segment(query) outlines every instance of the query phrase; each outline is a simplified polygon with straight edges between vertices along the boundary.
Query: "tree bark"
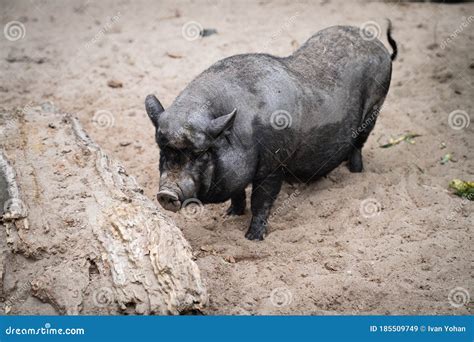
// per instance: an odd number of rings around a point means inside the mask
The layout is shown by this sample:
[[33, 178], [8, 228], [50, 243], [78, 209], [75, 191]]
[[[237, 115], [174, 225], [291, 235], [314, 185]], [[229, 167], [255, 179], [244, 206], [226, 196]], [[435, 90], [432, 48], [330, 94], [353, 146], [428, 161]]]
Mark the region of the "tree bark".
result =
[[12, 113], [0, 113], [0, 202], [2, 206], [0, 226], [0, 297], [6, 313], [27, 314], [170, 314], [189, 313], [200, 309], [207, 301], [207, 294], [189, 245], [176, 225], [159, 211], [155, 205], [145, 196], [133, 177], [129, 176], [120, 164], [106, 155], [103, 150], [90, 139], [76, 118], [68, 114], [47, 113], [36, 107]]

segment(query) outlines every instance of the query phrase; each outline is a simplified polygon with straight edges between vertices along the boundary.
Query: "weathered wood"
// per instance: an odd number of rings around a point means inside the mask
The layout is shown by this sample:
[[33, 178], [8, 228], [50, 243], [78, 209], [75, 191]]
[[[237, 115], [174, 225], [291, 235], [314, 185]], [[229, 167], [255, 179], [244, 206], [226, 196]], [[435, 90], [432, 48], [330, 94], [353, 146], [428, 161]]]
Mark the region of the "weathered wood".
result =
[[38, 313], [49, 313], [53, 310], [60, 314], [178, 314], [200, 309], [207, 301], [206, 291], [189, 245], [173, 222], [161, 213], [119, 163], [111, 158], [87, 136], [77, 119], [70, 115], [43, 112], [38, 108], [0, 114], [0, 179], [0, 200], [4, 203], [0, 225], [2, 238], [0, 249], [0, 276], [5, 312], [32, 314], [31, 305], [36, 304]]

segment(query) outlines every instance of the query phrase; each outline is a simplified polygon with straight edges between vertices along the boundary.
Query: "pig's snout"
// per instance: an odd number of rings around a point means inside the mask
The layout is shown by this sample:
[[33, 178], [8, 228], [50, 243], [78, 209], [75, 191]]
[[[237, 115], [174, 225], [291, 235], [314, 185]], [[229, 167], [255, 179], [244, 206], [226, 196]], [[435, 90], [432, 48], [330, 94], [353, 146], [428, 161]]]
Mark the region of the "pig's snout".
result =
[[157, 199], [160, 204], [164, 209], [176, 212], [181, 208], [181, 201], [180, 201], [178, 196], [175, 192], [168, 190], [160, 190], [157, 195]]
[[193, 180], [190, 176], [184, 175], [186, 176], [180, 175], [179, 180], [178, 182], [169, 181], [167, 177], [167, 173], [164, 173], [161, 175], [159, 191], [157, 195], [157, 199], [160, 204], [164, 209], [176, 212], [181, 209], [182, 204], [186, 199], [195, 197], [196, 188]]

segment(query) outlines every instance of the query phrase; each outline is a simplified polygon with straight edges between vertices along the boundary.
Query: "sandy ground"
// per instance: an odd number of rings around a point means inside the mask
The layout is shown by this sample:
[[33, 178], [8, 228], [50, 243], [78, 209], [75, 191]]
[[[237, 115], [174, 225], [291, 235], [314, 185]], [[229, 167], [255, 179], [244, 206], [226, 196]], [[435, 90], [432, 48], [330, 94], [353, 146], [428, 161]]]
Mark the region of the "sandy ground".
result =
[[[468, 297], [473, 295], [473, 203], [455, 196], [447, 190], [449, 181], [454, 178], [473, 180], [474, 123], [458, 130], [451, 127], [447, 116], [456, 109], [473, 114], [474, 36], [474, 5], [411, 4], [328, 1], [229, 2], [221, 0], [174, 2], [119, 1], [115, 3], [84, 1], [69, 5], [54, 1], [1, 1], [1, 25], [16, 20], [23, 24], [23, 38], [11, 42], [1, 35], [0, 64], [0, 100], [3, 108], [41, 104], [45, 107], [75, 113], [93, 138], [112, 155], [122, 161], [129, 173], [136, 177], [150, 198], [154, 198], [158, 183], [158, 150], [154, 142], [153, 128], [144, 110], [144, 97], [154, 92], [166, 107], [193, 78], [217, 60], [237, 53], [264, 52], [287, 56], [318, 30], [337, 24], [361, 25], [374, 20], [381, 26], [381, 37], [385, 44], [385, 17], [391, 18], [394, 25], [393, 35], [399, 45], [399, 57], [394, 64], [392, 86], [374, 130], [364, 150], [365, 172], [353, 175], [343, 166], [312, 185], [284, 185], [275, 206], [279, 210], [270, 223], [270, 232], [265, 241], [257, 243], [243, 238], [251, 215], [229, 218], [223, 216], [228, 203], [206, 206], [196, 215], [171, 214], [193, 247], [211, 296], [206, 314], [472, 314], [474, 306]], [[183, 38], [182, 27], [192, 20], [207, 28], [215, 28], [219, 33], [191, 41]], [[378, 145], [406, 131], [422, 134], [412, 144], [405, 142], [385, 150]], [[455, 160], [442, 165], [439, 158], [451, 152]], [[121, 82], [123, 87], [111, 88], [107, 83], [112, 80]]]

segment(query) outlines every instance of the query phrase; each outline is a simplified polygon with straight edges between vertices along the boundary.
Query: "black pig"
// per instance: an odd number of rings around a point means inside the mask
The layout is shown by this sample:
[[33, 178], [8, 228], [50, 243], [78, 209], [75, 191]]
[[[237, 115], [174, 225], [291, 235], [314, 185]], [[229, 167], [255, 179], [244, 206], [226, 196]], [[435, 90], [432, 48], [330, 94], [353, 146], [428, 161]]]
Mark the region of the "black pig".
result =
[[252, 183], [251, 205], [252, 217], [246, 237], [251, 240], [262, 240], [267, 230], [267, 219], [284, 180], [310, 182], [328, 173], [347, 159], [350, 172], [362, 172], [361, 150], [375, 124], [375, 120], [390, 86], [392, 64], [397, 52], [395, 41], [390, 37], [390, 24], [386, 35], [393, 50], [392, 56], [376, 37], [367, 39], [358, 27], [334, 26], [318, 32], [290, 56], [282, 58], [266, 54], [245, 54], [229, 57], [217, 62], [198, 76], [186, 87], [166, 111], [154, 95], [148, 95], [145, 102], [147, 112], [156, 129], [156, 141], [160, 149], [160, 188], [156, 198], [165, 209], [178, 211], [187, 199], [197, 199], [203, 203], [219, 203], [232, 199], [227, 213], [231, 215], [243, 215], [246, 205], [245, 188]]

